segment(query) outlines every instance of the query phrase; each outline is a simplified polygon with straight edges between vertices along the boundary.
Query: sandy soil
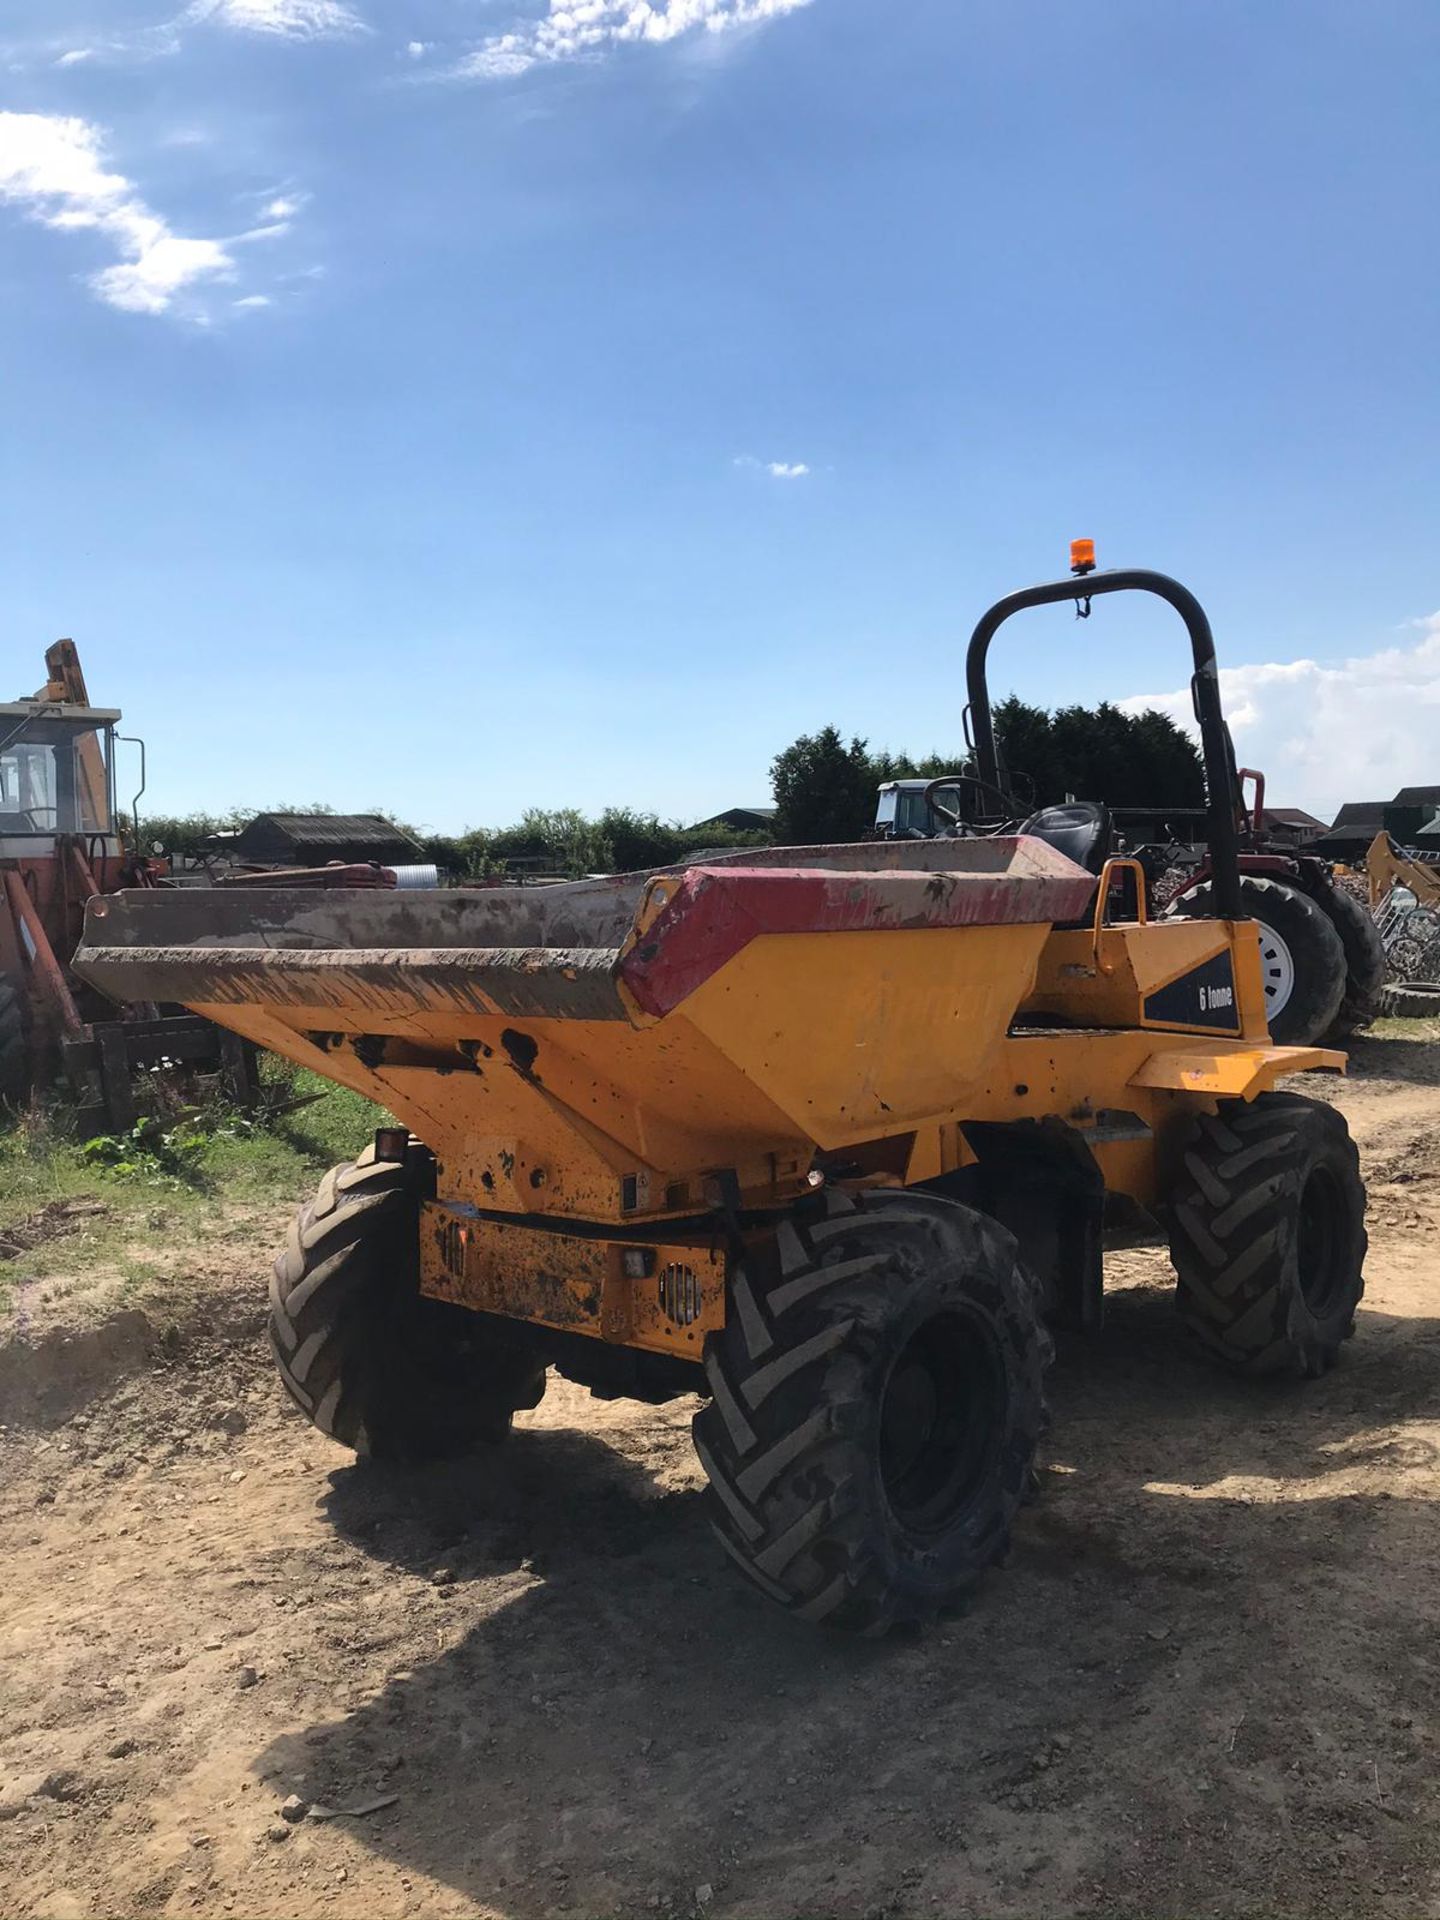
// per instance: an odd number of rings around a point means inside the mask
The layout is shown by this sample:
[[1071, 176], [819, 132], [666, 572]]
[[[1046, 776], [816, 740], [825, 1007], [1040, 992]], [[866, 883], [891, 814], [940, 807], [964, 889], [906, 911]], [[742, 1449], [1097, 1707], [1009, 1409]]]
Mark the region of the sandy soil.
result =
[[[1440, 1527], [1440, 1042], [1396, 1038], [1360, 1046], [1351, 1083], [1326, 1085], [1361, 1139], [1372, 1193], [1368, 1297], [1342, 1366], [1321, 1383], [1241, 1383], [1196, 1360], [1173, 1321], [1164, 1259], [1148, 1250], [1115, 1256], [1105, 1337], [1061, 1346], [1041, 1500], [1025, 1514], [1013, 1556], [964, 1613], [927, 1640], [850, 1645], [790, 1622], [741, 1586], [703, 1526], [685, 1404], [657, 1411], [595, 1402], [559, 1384], [504, 1453], [439, 1474], [363, 1471], [283, 1409], [257, 1336], [259, 1291], [215, 1290], [216, 1326], [167, 1354], [125, 1347], [133, 1372], [60, 1425], [15, 1424], [0, 1436], [0, 1913], [8, 1915], [505, 1916], [1307, 1915], [1440, 1916]], [[259, 1228], [253, 1251], [227, 1246], [236, 1266], [264, 1264]], [[293, 1825], [279, 1811], [293, 1793], [313, 1809]]]

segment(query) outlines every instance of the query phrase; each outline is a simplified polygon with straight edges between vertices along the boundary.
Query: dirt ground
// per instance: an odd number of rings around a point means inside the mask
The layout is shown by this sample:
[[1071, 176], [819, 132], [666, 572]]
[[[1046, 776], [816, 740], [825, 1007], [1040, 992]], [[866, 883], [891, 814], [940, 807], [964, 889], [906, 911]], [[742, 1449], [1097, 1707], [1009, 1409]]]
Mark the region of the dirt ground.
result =
[[[1196, 1359], [1173, 1319], [1164, 1257], [1148, 1250], [1113, 1257], [1110, 1323], [1100, 1341], [1061, 1343], [1041, 1499], [1023, 1516], [1011, 1562], [930, 1639], [851, 1645], [787, 1620], [738, 1581], [703, 1525], [686, 1402], [659, 1410], [596, 1402], [559, 1382], [503, 1452], [455, 1469], [414, 1475], [359, 1469], [284, 1408], [257, 1331], [270, 1221], [227, 1243], [207, 1327], [158, 1352], [138, 1315], [106, 1345], [32, 1352], [28, 1399], [11, 1367], [0, 1435], [0, 1914], [7, 1916], [506, 1916], [1258, 1915], [1440, 1916], [1440, 1404], [1440, 1039], [1389, 1037], [1360, 1044], [1349, 1084], [1317, 1083], [1351, 1117], [1372, 1190], [1368, 1295], [1342, 1366], [1320, 1383], [1240, 1382]], [[295, 1824], [280, 1815], [290, 1794], [311, 1806]]]

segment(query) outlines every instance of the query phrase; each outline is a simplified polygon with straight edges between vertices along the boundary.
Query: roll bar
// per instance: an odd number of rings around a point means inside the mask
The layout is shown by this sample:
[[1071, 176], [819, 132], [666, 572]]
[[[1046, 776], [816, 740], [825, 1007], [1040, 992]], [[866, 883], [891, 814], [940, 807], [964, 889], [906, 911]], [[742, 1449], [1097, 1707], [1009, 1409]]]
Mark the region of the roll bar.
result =
[[1164, 600], [1178, 612], [1190, 636], [1194, 665], [1191, 683], [1192, 705], [1200, 731], [1207, 793], [1207, 830], [1216, 918], [1242, 919], [1238, 837], [1233, 798], [1232, 756], [1221, 704], [1213, 637], [1206, 613], [1192, 593], [1173, 578], [1151, 570], [1127, 569], [1088, 574], [1019, 590], [994, 603], [975, 626], [967, 651], [966, 674], [972, 740], [978, 773], [991, 786], [1004, 787], [997, 749], [986, 672], [989, 647], [1000, 626], [1018, 612], [1067, 600], [1088, 602], [1092, 596], [1123, 591], [1147, 592]]

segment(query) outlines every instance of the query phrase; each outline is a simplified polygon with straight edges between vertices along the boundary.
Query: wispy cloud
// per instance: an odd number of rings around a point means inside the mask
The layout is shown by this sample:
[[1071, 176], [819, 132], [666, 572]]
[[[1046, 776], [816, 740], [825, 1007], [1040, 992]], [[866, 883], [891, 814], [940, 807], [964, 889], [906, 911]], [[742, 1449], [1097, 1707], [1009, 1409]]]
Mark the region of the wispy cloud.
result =
[[792, 462], [775, 460], [763, 461], [751, 455], [742, 455], [735, 459], [734, 464], [737, 468], [764, 473], [777, 480], [795, 480], [809, 477], [813, 471], [808, 463], [801, 461]]
[[[1440, 736], [1440, 614], [1407, 623], [1422, 636], [1416, 643], [1393, 647], [1328, 665], [1308, 659], [1220, 668], [1222, 697], [1241, 760], [1267, 772], [1267, 791], [1274, 804], [1307, 806], [1328, 814], [1345, 801], [1389, 796], [1400, 785], [1434, 778], [1435, 742]], [[1158, 707], [1194, 731], [1189, 687], [1165, 693], [1135, 696], [1119, 703], [1129, 711]]]
[[90, 231], [103, 237], [121, 258], [89, 276], [88, 284], [97, 298], [125, 312], [158, 315], [177, 307], [202, 283], [233, 280], [237, 274], [232, 245], [286, 229], [288, 219], [229, 239], [183, 237], [148, 206], [130, 179], [106, 167], [100, 130], [81, 118], [0, 111], [0, 198], [39, 224], [62, 231]]
[[486, 39], [450, 70], [456, 78], [499, 79], [516, 76], [535, 66], [594, 56], [613, 46], [634, 43], [660, 44], [697, 32], [719, 33], [776, 18], [810, 4], [810, 0], [549, 0], [545, 16]]
[[364, 22], [355, 10], [341, 0], [194, 0], [177, 24], [194, 24], [207, 21], [239, 30], [297, 40], [323, 39], [367, 31]]
[[88, 61], [128, 63], [149, 61], [178, 55], [192, 29], [210, 27], [291, 42], [328, 40], [370, 33], [368, 25], [347, 0], [192, 0], [175, 15], [158, 23], [97, 38], [87, 44], [65, 47], [63, 40], [51, 43], [62, 48], [52, 63], [60, 67], [72, 67]]

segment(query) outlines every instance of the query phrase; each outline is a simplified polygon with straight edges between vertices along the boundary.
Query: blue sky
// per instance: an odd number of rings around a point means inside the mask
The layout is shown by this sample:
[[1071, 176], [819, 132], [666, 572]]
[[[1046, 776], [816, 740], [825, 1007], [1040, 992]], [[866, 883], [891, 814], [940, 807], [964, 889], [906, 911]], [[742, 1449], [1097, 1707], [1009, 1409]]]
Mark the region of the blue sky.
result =
[[[896, 749], [958, 745], [964, 636], [990, 598], [1063, 569], [1070, 536], [1093, 535], [1104, 563], [1160, 566], [1196, 587], [1214, 620], [1243, 758], [1268, 767], [1275, 799], [1319, 809], [1440, 775], [1439, 147], [1433, 113], [1440, 16], [1432, 0], [1111, 0], [1102, 8], [1035, 0], [178, 0], [9, 0], [0, 34], [0, 332], [5, 418], [0, 503], [9, 692], [37, 685], [46, 641], [77, 637], [93, 691], [147, 736], [157, 809], [311, 800], [387, 807], [439, 829], [510, 820], [526, 805], [633, 803], [679, 819], [765, 798], [773, 753], [828, 720]], [[1164, 615], [1108, 603], [1085, 628], [1055, 611], [997, 643], [996, 682], [1042, 702], [1173, 694], [1185, 681], [1183, 637]]]

